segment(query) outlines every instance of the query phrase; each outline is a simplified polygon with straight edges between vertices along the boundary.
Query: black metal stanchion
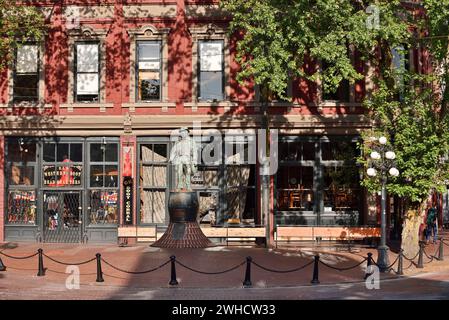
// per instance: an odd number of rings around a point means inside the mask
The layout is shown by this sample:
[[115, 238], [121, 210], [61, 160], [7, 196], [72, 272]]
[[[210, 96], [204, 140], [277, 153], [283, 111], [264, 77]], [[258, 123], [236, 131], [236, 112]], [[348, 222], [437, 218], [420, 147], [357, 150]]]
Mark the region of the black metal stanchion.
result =
[[313, 284], [319, 284], [319, 260], [320, 258], [318, 254], [316, 254], [314, 258], [314, 263], [313, 278], [311, 282]]
[[440, 240], [438, 254], [437, 260], [442, 261], [444, 260], [444, 253], [443, 251], [444, 247], [443, 238], [440, 238]]
[[96, 282], [104, 282], [102, 269], [101, 264], [101, 254], [99, 253], [96, 254], [97, 268], [97, 277]]
[[418, 263], [416, 267], [418, 268], [422, 268], [424, 267], [423, 264], [423, 257], [424, 245], [421, 241], [419, 245], [420, 246], [419, 251]]
[[403, 249], [401, 249], [399, 253], [398, 264], [397, 274], [399, 275], [403, 275]]
[[39, 248], [38, 251], [38, 272], [37, 276], [45, 276], [45, 271], [43, 263], [43, 249]]
[[3, 263], [0, 257], [0, 271], [6, 271], [6, 267]]
[[245, 278], [243, 284], [244, 287], [250, 287], [252, 286], [251, 277], [251, 269], [252, 257], [248, 256], [246, 259], [246, 265]]
[[176, 268], [175, 266], [176, 258], [174, 255], [170, 257], [171, 263], [171, 279], [169, 283], [171, 285], [178, 285], [178, 283], [176, 275]]
[[370, 251], [367, 255], [367, 264], [366, 271], [364, 279], [366, 280], [371, 274], [370, 272], [371, 270], [370, 266], [372, 265], [372, 254]]

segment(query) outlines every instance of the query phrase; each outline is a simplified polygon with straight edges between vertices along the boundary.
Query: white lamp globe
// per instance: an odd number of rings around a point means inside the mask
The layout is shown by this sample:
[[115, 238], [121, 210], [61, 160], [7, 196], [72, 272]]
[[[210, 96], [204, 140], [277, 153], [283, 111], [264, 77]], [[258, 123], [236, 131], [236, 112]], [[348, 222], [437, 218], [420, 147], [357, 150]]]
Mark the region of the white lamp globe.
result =
[[393, 169], [392, 167], [389, 171], [389, 174], [394, 177], [396, 177], [400, 174], [399, 173], [398, 169], [397, 169], [393, 167]]
[[379, 143], [383, 145], [385, 145], [387, 142], [387, 138], [383, 136], [379, 138]]
[[372, 153], [371, 151], [370, 157], [375, 160], [379, 160], [381, 157], [379, 153], [375, 151], [373, 151]]
[[385, 153], [385, 157], [388, 159], [392, 160], [396, 158], [395, 152], [391, 151], [389, 151]]
[[373, 168], [368, 168], [367, 171], [367, 175], [371, 177], [377, 176], [376, 175], [376, 170]]

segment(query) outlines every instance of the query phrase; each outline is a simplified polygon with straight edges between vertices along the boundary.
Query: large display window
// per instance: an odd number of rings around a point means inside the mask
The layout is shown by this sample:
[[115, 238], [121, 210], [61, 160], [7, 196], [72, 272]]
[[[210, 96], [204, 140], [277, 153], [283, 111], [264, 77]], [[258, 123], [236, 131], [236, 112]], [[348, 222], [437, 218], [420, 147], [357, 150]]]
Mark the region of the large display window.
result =
[[6, 209], [5, 220], [6, 224], [14, 224], [37, 225], [37, 204], [36, 200], [37, 178], [37, 156], [38, 150], [36, 141], [25, 138], [10, 138], [6, 140], [5, 164], [6, 184], [7, 188], [6, 193]]
[[357, 150], [357, 138], [344, 136], [314, 137], [304, 137], [282, 136], [279, 143], [279, 168], [275, 178], [276, 190], [276, 223], [283, 225], [357, 225], [361, 223], [360, 217], [362, 212], [361, 201], [362, 193], [360, 185], [359, 169], [356, 164]]

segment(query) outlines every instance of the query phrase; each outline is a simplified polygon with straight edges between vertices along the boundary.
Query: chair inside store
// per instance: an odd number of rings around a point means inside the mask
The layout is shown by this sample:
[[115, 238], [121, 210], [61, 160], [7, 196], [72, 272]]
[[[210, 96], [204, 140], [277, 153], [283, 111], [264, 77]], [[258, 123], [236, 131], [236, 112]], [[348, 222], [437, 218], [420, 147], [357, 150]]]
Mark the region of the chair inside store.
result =
[[77, 191], [60, 191], [56, 192], [44, 192], [44, 216], [44, 242], [76, 243], [81, 241], [82, 229], [81, 208], [81, 193]]

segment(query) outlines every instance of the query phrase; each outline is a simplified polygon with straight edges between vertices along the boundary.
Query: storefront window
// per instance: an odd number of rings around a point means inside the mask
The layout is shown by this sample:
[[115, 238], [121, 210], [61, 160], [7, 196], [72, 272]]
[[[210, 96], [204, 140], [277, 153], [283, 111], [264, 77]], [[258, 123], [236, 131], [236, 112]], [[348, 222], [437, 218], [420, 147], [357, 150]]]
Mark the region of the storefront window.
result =
[[7, 213], [8, 211], [7, 222], [9, 224], [36, 224], [36, 196], [35, 191], [26, 191], [14, 190], [8, 192], [8, 202]]
[[255, 152], [251, 148], [255, 146], [254, 141], [254, 136], [246, 136], [226, 137], [225, 154], [225, 174], [226, 188], [225, 199], [226, 203], [225, 208], [225, 222], [236, 223], [255, 223], [255, 166], [249, 157]]
[[313, 188], [314, 168], [311, 166], [302, 166], [298, 165], [296, 166], [283, 166], [279, 169], [277, 177], [278, 181], [278, 206], [279, 210], [290, 211], [314, 211], [314, 192]]
[[168, 144], [164, 143], [152, 143], [148, 144], [141, 144], [140, 149], [140, 222], [146, 224], [160, 224], [165, 222], [166, 200], [167, 182], [168, 158]]
[[359, 215], [360, 215], [361, 192], [358, 169], [355, 161], [357, 154], [356, 140], [351, 137], [281, 137], [279, 145], [279, 167], [276, 177], [276, 199], [277, 223], [291, 225], [317, 225], [356, 224], [360, 223]]
[[118, 191], [92, 190], [90, 192], [90, 222], [93, 224], [104, 224], [102, 223], [116, 224], [118, 220]]
[[7, 192], [5, 220], [7, 224], [36, 224], [36, 178], [35, 180], [37, 161], [37, 153], [36, 142], [30, 140], [26, 138], [11, 138], [6, 141], [5, 171], [7, 186]]
[[93, 142], [89, 143], [89, 219], [91, 224], [117, 224], [118, 220], [118, 187], [119, 183], [118, 162], [118, 143], [112, 143], [104, 141], [100, 143]]
[[82, 143], [49, 143], [45, 142], [43, 148], [43, 161], [44, 161], [42, 169], [43, 173], [43, 185], [46, 187], [80, 187], [82, 183], [83, 160], [83, 150]]

